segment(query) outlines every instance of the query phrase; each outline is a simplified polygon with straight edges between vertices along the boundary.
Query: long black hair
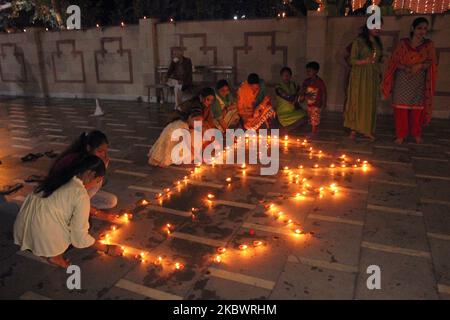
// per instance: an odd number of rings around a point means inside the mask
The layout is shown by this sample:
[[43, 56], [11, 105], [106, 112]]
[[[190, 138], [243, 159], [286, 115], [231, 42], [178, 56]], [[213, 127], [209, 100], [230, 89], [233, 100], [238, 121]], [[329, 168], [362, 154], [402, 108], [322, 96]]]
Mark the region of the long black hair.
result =
[[65, 150], [61, 153], [51, 167], [50, 172], [53, 172], [55, 168], [59, 162], [61, 160], [65, 157], [70, 154], [76, 154], [78, 159], [80, 159], [88, 155], [88, 146], [92, 150], [97, 148], [104, 144], [109, 144], [107, 137], [104, 133], [98, 130], [93, 130], [88, 133], [84, 132]]
[[[367, 46], [372, 50], [374, 49], [371, 41], [370, 40], [370, 31], [366, 24], [362, 28], [362, 30], [359, 36], [360, 37], [364, 40]], [[375, 41], [380, 48], [381, 51], [383, 51], [383, 46], [381, 40], [379, 36], [374, 36]]]
[[87, 155], [88, 153], [87, 147], [90, 147], [91, 150], [99, 147], [103, 144], [109, 144], [107, 137], [104, 133], [98, 130], [93, 130], [88, 133], [84, 132], [64, 151], [60, 155], [58, 160], [69, 154], [76, 154]]
[[75, 176], [83, 173], [89, 170], [95, 172], [95, 177], [104, 177], [106, 170], [105, 165], [103, 160], [96, 156], [89, 155], [78, 161], [74, 162], [71, 166], [59, 172], [52, 172], [35, 188], [34, 192], [37, 193], [43, 192], [42, 193], [43, 198], [47, 198], [55, 191], [67, 183]]
[[410, 37], [412, 40], [414, 33], [414, 28], [415, 30], [417, 26], [423, 23], [426, 23], [429, 27], [429, 22], [426, 18], [422, 17], [417, 17], [413, 22], [411, 26], [412, 30], [410, 32]]

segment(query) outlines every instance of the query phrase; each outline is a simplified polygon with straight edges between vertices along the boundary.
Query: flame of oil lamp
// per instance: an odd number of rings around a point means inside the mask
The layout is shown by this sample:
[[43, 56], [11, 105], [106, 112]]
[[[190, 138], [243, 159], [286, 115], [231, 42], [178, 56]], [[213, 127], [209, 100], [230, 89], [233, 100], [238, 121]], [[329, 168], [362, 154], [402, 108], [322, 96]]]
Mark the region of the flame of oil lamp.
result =
[[303, 169], [304, 167], [305, 166], [301, 165], [300, 164], [299, 169]]
[[239, 250], [244, 251], [248, 249], [248, 246], [244, 244], [240, 245], [239, 246]]
[[279, 213], [278, 211], [278, 215], [277, 213], [278, 218], [282, 217], [284, 214], [281, 210]]
[[224, 247], [219, 247], [217, 250], [218, 253], [222, 254], [226, 252], [226, 248]]
[[130, 222], [128, 221], [132, 219], [132, 214], [126, 213], [125, 212], [122, 217], [125, 222]]
[[227, 183], [231, 182], [232, 178], [231, 180], [231, 177], [227, 177], [229, 178], [226, 178], [226, 182], [229, 182]]
[[112, 231], [116, 231], [117, 230], [117, 226], [115, 225], [114, 224], [111, 228]]
[[301, 234], [301, 230], [297, 228], [297, 230], [296, 228], [294, 232], [297, 234]]
[[244, 164], [242, 164], [241, 168], [244, 169], [246, 168], [246, 165]]
[[253, 241], [253, 245], [254, 247], [258, 247], [263, 245], [263, 242], [258, 240], [254, 240], [256, 241]]
[[353, 167], [356, 168], [358, 167], [357, 164], [354, 164]]
[[319, 166], [320, 165], [316, 164], [314, 166], [315, 169], [319, 168]]
[[361, 162], [361, 159], [357, 159], [357, 162]]
[[214, 259], [215, 263], [221, 263], [222, 261], [222, 257], [220, 255], [216, 255]]
[[330, 167], [331, 168], [335, 168], [335, 164], [331, 164]]
[[185, 180], [188, 180], [188, 177], [186, 176], [185, 175], [183, 179]]
[[285, 171], [289, 170], [289, 168], [290, 167], [286, 166], [284, 168]]
[[163, 263], [162, 262], [163, 259], [160, 255], [157, 259], [156, 261], [155, 259], [155, 264], [159, 265]]
[[185, 266], [181, 263], [177, 262], [175, 264], [175, 269], [180, 270], [182, 270], [184, 267]]
[[149, 204], [150, 203], [146, 200], [144, 198], [141, 202], [142, 206], [143, 204], [144, 206]]
[[285, 142], [286, 141], [289, 139], [288, 135], [285, 135], [284, 138]]
[[341, 165], [342, 168], [346, 168], [346, 165], [344, 164]]
[[287, 224], [291, 224], [293, 222], [290, 218], [287, 222]]
[[209, 194], [207, 195], [208, 199], [212, 199], [216, 197], [213, 195], [213, 194]]

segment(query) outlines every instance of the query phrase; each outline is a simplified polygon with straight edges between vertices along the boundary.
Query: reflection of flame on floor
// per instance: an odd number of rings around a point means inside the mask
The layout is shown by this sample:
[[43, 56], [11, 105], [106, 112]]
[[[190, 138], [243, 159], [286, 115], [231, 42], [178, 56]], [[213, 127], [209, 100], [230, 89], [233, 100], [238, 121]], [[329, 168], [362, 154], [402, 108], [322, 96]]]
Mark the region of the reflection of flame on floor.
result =
[[[306, 169], [304, 165], [300, 164], [295, 167], [301, 172], [297, 173], [292, 169], [287, 166], [283, 167], [283, 172], [288, 179], [290, 184], [298, 185], [299, 190], [293, 194], [293, 199], [298, 200], [302, 200], [308, 197], [316, 196], [320, 199], [329, 194], [335, 196], [338, 192], [338, 187], [336, 183], [332, 183], [327, 186], [313, 187], [306, 178], [302, 176]], [[337, 165], [334, 161], [326, 165], [322, 165], [316, 162], [311, 168], [314, 172], [319, 171], [329, 170], [332, 176], [339, 170], [343, 171], [360, 169], [364, 172], [369, 171], [370, 167], [368, 161], [359, 159], [353, 162], [347, 155], [343, 154], [337, 158]], [[136, 258], [142, 263], [146, 263], [152, 260], [149, 252], [126, 246], [120, 245], [113, 240], [117, 237], [118, 229], [117, 225], [113, 225], [110, 230], [100, 237], [100, 242], [111, 245], [115, 244], [121, 246], [125, 256], [130, 256]], [[265, 208], [274, 216], [277, 221], [284, 223], [287, 228], [287, 235], [290, 231], [296, 238], [307, 235], [299, 226], [299, 224], [290, 218], [283, 211], [279, 210], [275, 204], [272, 203]], [[177, 180], [173, 184], [176, 188], [172, 189], [166, 188], [160, 193], [155, 196], [161, 206], [165, 197], [169, 199], [171, 194], [175, 191], [181, 193], [183, 188], [187, 188], [189, 184], [189, 180], [197, 176], [202, 170], [201, 164], [197, 164], [190, 172], [190, 176], [184, 176], [182, 180]], [[309, 141], [300, 139], [290, 140], [289, 136], [284, 136], [284, 146], [295, 145], [305, 148], [308, 152], [310, 160], [315, 155], [319, 161], [323, 158], [331, 158], [331, 156], [324, 154], [322, 150], [315, 151], [312, 147], [308, 147]], [[173, 270], [178, 271], [183, 270], [186, 266], [181, 262], [164, 259], [161, 255], [153, 259], [155, 265], [162, 266], [169, 266]], [[245, 257], [250, 249], [255, 250], [261, 250], [256, 248], [266, 247], [266, 244], [260, 240], [253, 240], [250, 245], [243, 243], [238, 246], [238, 250], [234, 250], [234, 252], [240, 252]], [[219, 247], [213, 258], [213, 263], [223, 263], [225, 256], [229, 254], [226, 247]], [[125, 213], [114, 217], [115, 223], [123, 225], [129, 223], [134, 216], [129, 213]], [[171, 234], [174, 227], [171, 223], [167, 223], [163, 228], [167, 235]], [[215, 194], [209, 193], [206, 197], [206, 201], [211, 207], [215, 198]], [[143, 206], [150, 205], [150, 201], [143, 199], [137, 204]], [[191, 208], [192, 213], [191, 217], [195, 220], [196, 214], [199, 210], [198, 208]], [[247, 166], [245, 163], [240, 166], [243, 176], [246, 174]], [[233, 179], [228, 177], [224, 180], [230, 185]], [[251, 139], [262, 140], [266, 139], [261, 137], [251, 137]], [[276, 136], [272, 137], [268, 136], [267, 141], [271, 139], [279, 139]], [[217, 154], [217, 156], [226, 156], [226, 152]], [[216, 161], [214, 161], [210, 168], [215, 168]], [[256, 234], [252, 229], [250, 234], [252, 237]]]

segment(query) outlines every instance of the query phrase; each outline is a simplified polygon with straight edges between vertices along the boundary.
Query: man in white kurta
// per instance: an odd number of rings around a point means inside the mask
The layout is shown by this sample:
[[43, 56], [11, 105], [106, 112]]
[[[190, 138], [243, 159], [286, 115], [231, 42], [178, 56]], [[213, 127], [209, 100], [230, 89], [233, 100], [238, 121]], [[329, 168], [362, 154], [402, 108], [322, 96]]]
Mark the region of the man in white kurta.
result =
[[44, 257], [54, 257], [63, 254], [71, 244], [77, 248], [84, 248], [92, 246], [96, 240], [88, 233], [89, 225], [90, 198], [81, 180], [74, 176], [69, 182], [55, 191], [48, 198], [42, 198], [40, 194], [31, 193], [27, 197], [21, 208], [14, 225], [14, 242], [21, 247], [21, 250], [31, 250], [34, 255]]

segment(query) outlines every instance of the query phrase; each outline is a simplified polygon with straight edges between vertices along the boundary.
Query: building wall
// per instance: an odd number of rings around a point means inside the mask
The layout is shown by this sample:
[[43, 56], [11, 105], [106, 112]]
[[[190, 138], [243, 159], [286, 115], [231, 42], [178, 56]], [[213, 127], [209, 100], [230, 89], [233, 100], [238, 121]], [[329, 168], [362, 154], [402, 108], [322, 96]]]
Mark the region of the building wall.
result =
[[249, 72], [257, 72], [270, 84], [276, 83], [279, 78], [279, 71], [284, 65], [288, 65], [297, 70], [301, 70], [305, 62], [306, 30], [306, 18], [292, 19], [243, 20], [213, 21], [205, 23], [198, 22], [172, 23], [158, 24], [158, 36], [159, 52], [161, 64], [166, 65], [170, 64], [170, 52], [175, 48], [180, 48], [184, 50], [185, 56], [190, 57], [195, 65], [226, 65], [233, 66], [237, 72], [234, 80], [238, 83], [244, 80]]
[[[228, 65], [234, 67], [237, 72], [231, 80], [239, 83], [251, 72], [258, 72], [270, 86], [278, 81], [280, 68], [286, 64], [294, 70], [294, 79], [300, 82], [305, 76], [304, 66], [307, 61], [316, 60], [321, 64], [320, 74], [326, 82], [329, 95], [329, 109], [342, 110], [348, 69], [344, 61], [345, 47], [356, 37], [358, 28], [364, 23], [364, 17], [328, 17], [320, 12], [310, 12], [309, 17], [280, 19], [238, 20], [167, 23], [160, 23], [151, 19], [142, 19], [139, 24], [122, 27], [96, 28], [77, 31], [47, 32], [37, 29], [28, 29], [26, 33], [0, 34], [0, 94], [8, 95], [122, 99], [133, 100], [147, 95], [146, 86], [156, 82], [156, 65], [169, 65], [171, 52], [175, 48], [182, 48], [195, 65]], [[432, 23], [432, 30], [428, 36], [434, 41], [439, 57], [439, 73], [435, 103], [436, 116], [448, 118], [450, 114], [450, 76], [448, 72], [450, 61], [450, 17], [446, 15], [427, 16]], [[382, 37], [387, 58], [397, 41], [408, 34], [411, 22], [416, 16], [385, 16]], [[391, 112], [387, 101], [380, 104], [380, 112]], [[194, 80], [214, 82], [214, 78], [196, 75]]]

